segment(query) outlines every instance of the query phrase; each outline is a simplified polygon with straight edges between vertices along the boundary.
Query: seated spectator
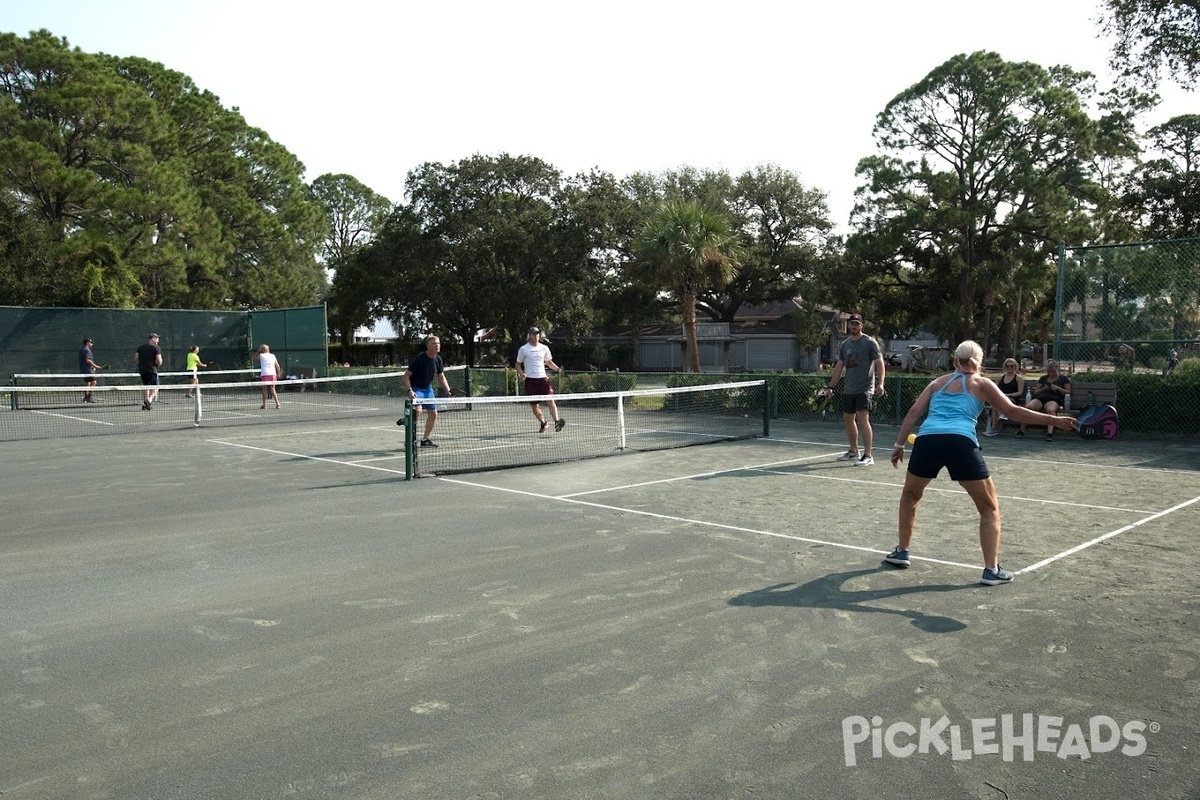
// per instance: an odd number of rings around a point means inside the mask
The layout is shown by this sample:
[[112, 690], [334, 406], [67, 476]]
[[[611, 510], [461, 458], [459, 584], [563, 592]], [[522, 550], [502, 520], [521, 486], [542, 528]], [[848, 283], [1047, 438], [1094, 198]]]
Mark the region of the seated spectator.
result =
[[[1025, 382], [1023, 376], [1018, 373], [1018, 365], [1015, 359], [1009, 358], [1003, 363], [1004, 371], [1002, 376], [997, 379], [997, 383], [1002, 392], [1016, 405], [1024, 405]], [[1002, 416], [997, 408], [991, 406], [989, 424], [987, 429], [984, 433], [985, 436], [996, 436], [1000, 433]]]
[[[1064, 405], [1064, 397], [1072, 392], [1069, 377], [1060, 374], [1056, 360], [1048, 360], [1047, 365], [1047, 374], [1039, 378], [1032, 391], [1032, 399], [1026, 404], [1029, 409], [1053, 415]], [[1048, 426], [1046, 440], [1052, 442], [1054, 426]], [[1025, 425], [1022, 425], [1017, 435], [1023, 437]]]

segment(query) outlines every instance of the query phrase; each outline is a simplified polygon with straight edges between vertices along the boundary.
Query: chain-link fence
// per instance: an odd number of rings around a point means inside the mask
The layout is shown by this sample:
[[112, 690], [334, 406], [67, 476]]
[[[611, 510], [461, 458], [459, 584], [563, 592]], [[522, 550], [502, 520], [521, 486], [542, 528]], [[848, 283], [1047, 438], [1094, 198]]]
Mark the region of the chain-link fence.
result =
[[1123, 432], [1192, 433], [1200, 432], [1200, 237], [1113, 245], [1064, 248], [1060, 251], [1053, 354], [1073, 383], [1115, 383]]

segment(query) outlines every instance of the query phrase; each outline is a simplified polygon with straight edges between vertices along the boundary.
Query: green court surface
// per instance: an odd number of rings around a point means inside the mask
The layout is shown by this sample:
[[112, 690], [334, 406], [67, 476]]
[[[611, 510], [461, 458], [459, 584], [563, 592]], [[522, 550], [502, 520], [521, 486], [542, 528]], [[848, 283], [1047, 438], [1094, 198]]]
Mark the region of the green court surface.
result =
[[[270, 425], [0, 443], [4, 520], [0, 535], [0, 787], [2, 797], [142, 800], [280, 798], [545, 798], [1182, 798], [1199, 798], [1200, 643], [1194, 535], [1200, 521], [1200, 447], [1167, 441], [983, 440], [1004, 512], [1002, 562], [1018, 576], [1010, 586], [981, 587], [976, 513], [965, 494], [943, 476], [921, 503], [909, 570], [880, 565], [893, 544], [902, 472], [884, 461], [896, 428], [877, 426], [877, 463], [862, 469], [835, 459], [846, 449], [840, 426], [772, 424], [770, 438], [405, 482], [400, 429], [388, 420], [333, 419]], [[553, 438], [588, 435], [572, 425], [520, 446], [563, 447]]]

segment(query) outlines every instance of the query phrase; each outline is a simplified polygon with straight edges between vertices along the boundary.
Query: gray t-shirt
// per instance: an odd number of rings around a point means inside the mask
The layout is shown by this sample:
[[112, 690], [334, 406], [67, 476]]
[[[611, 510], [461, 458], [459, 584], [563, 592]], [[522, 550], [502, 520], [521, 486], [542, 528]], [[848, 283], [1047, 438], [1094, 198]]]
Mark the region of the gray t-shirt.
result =
[[870, 393], [874, 392], [874, 361], [882, 356], [879, 347], [873, 338], [864, 334], [856, 341], [851, 338], [845, 340], [840, 344], [838, 360], [843, 363], [844, 384], [842, 390], [844, 395]]

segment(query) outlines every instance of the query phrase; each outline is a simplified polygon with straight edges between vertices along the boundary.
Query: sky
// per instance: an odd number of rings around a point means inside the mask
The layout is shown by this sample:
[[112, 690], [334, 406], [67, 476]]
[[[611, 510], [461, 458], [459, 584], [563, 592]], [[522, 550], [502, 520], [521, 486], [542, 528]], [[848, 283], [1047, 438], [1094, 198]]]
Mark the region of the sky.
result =
[[[184, 74], [301, 159], [308, 183], [325, 173], [348, 173], [393, 202], [403, 202], [406, 173], [426, 161], [450, 163], [478, 154], [534, 155], [570, 175], [595, 168], [619, 176], [688, 166], [741, 172], [761, 164], [776, 164], [827, 194], [833, 223], [844, 231], [854, 200], [856, 162], [876, 151], [872, 131], [876, 116], [891, 99], [956, 54], [991, 49], [1009, 61], [1028, 61], [1092, 71], [1108, 86], [1108, 42], [1098, 37], [1099, 0], [1011, 0], [970, 4], [959, 0], [869, 0], [859, 3], [681, 0], [610, 0], [604, 4], [533, 0], [344, 0], [323, 4], [252, 0], [0, 0], [0, 30], [23, 35], [43, 27], [84, 51], [144, 57]], [[1181, 113], [1200, 113], [1200, 95], [1163, 84], [1164, 103], [1145, 121], [1152, 126]]]

